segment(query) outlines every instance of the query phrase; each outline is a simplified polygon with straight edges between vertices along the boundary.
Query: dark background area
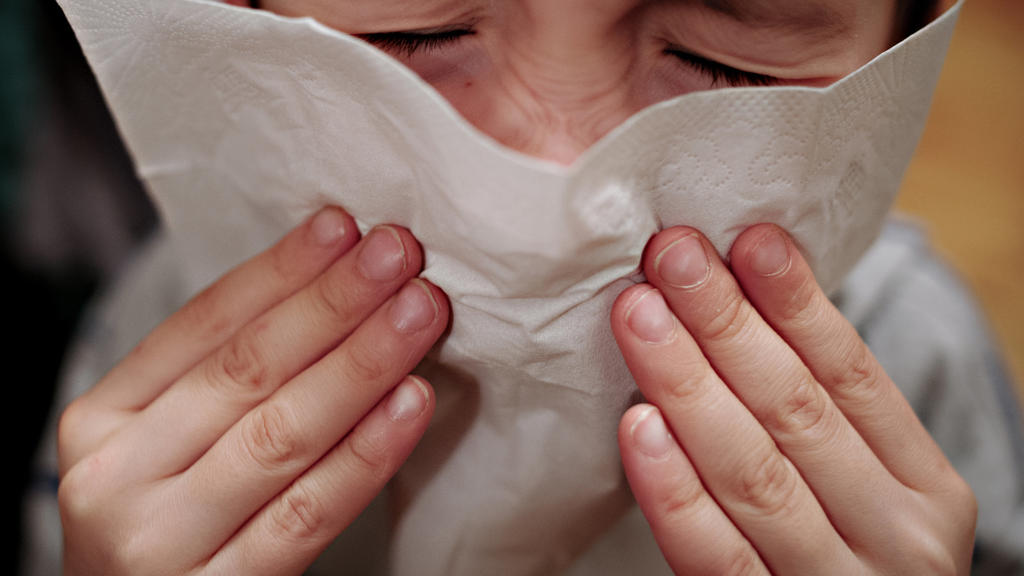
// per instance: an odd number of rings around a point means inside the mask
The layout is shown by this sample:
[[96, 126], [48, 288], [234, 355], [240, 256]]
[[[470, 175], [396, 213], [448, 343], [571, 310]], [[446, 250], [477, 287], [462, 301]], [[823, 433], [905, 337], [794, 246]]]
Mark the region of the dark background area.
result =
[[33, 477], [32, 458], [50, 410], [55, 386], [67, 346], [87, 301], [121, 264], [137, 241], [154, 227], [155, 216], [137, 180], [87, 64], [56, 2], [45, 0], [4, 0], [0, 5], [0, 216], [3, 225], [0, 240], [0, 272], [11, 340], [5, 345], [6, 387], [11, 398], [4, 437], [13, 440], [13, 462], [9, 464], [1, 515], [3, 532], [19, 536], [3, 539], [0, 574], [16, 574], [19, 566], [23, 492], [30, 482], [53, 483], [52, 479]]

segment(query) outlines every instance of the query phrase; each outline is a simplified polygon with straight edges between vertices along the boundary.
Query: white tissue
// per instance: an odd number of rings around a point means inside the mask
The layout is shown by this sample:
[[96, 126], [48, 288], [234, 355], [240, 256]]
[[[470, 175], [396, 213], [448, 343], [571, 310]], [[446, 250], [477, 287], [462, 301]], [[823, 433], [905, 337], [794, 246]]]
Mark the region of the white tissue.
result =
[[826, 290], [832, 290], [873, 241], [898, 188], [923, 126], [959, 6], [831, 88], [750, 88], [692, 94], [642, 110], [566, 168], [507, 150], [469, 125], [443, 98], [406, 68], [367, 44], [305, 19], [291, 19], [203, 0], [60, 0], [95, 71], [133, 157], [178, 247], [192, 287], [197, 289], [268, 245], [317, 208], [332, 203], [348, 209], [364, 228], [387, 221], [408, 227], [425, 247], [425, 276], [445, 290], [454, 306], [451, 334], [420, 368], [437, 389], [439, 405], [433, 428], [398, 478], [403, 511], [393, 537], [392, 568], [396, 574], [547, 574], [564, 568], [624, 513], [630, 502], [617, 452], [616, 423], [636, 390], [609, 331], [610, 303], [634, 280], [646, 240], [660, 228], [683, 223], [702, 230], [724, 255], [740, 231], [758, 222], [774, 222], [791, 232]]

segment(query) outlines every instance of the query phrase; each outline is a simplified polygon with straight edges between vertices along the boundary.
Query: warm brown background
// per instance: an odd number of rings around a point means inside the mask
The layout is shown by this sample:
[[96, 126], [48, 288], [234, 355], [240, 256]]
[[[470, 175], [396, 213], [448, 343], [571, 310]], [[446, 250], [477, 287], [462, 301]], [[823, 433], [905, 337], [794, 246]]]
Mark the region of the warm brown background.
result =
[[968, 0], [963, 10], [920, 149], [908, 173], [897, 207], [925, 221], [937, 249], [961, 272], [985, 308], [989, 320], [1001, 344], [1020, 393], [1024, 398], [1024, 0]]

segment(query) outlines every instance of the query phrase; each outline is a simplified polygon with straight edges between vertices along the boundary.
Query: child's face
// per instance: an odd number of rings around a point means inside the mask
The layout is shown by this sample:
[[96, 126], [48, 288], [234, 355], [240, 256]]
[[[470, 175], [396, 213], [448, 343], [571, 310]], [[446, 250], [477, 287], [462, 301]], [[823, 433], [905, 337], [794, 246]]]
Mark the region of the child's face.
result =
[[310, 16], [341, 31], [362, 36], [409, 66], [444, 95], [471, 123], [506, 145], [532, 155], [564, 163], [573, 161], [583, 150], [635, 112], [656, 102], [689, 92], [722, 86], [784, 84], [825, 85], [845, 76], [890, 46], [898, 26], [898, 0], [502, 0], [261, 0], [258, 7], [289, 16]]

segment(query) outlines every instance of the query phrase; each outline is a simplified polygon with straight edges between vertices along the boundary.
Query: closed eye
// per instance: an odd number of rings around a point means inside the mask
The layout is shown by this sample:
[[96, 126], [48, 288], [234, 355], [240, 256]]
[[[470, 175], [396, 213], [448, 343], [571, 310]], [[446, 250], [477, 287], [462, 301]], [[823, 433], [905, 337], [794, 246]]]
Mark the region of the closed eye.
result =
[[[436, 29], [370, 33], [358, 35], [358, 37], [389, 53], [408, 58], [419, 52], [430, 52], [454, 45], [467, 37], [475, 35], [475, 29], [466, 26]], [[679, 47], [671, 46], [663, 50], [665, 54], [672, 56], [695, 71], [709, 78], [712, 87], [727, 86], [772, 86], [780, 83], [779, 79], [773, 76], [749, 72], [737, 69], [693, 53]]]
[[699, 73], [711, 79], [712, 87], [724, 85], [731, 86], [770, 86], [780, 84], [780, 79], [772, 76], [744, 71], [725, 65], [676, 47], [669, 47], [664, 50], [665, 54], [672, 56]]
[[382, 50], [408, 58], [420, 51], [431, 51], [446, 47], [457, 43], [466, 37], [475, 35], [475, 31], [471, 28], [463, 27], [455, 28], [418, 31], [405, 31], [362, 34], [357, 36]]

